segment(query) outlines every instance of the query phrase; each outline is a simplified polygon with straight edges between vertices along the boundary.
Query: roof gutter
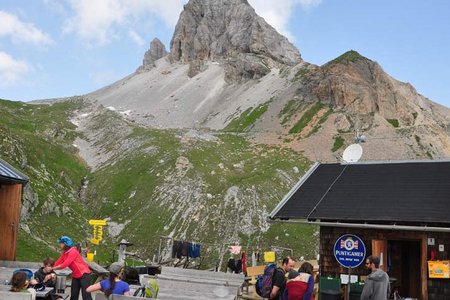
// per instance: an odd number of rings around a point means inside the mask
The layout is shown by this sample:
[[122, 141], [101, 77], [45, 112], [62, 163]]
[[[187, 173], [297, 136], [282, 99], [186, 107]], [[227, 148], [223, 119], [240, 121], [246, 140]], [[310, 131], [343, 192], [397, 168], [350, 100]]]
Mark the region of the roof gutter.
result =
[[343, 227], [347, 228], [370, 229], [382, 229], [386, 230], [409, 231], [436, 232], [450, 233], [450, 227], [437, 227], [419, 226], [397, 225], [370, 224], [368, 223], [352, 223], [330, 222], [313, 221], [303, 220], [278, 220], [268, 219], [269, 223], [283, 223], [300, 224], [315, 225], [327, 227]]

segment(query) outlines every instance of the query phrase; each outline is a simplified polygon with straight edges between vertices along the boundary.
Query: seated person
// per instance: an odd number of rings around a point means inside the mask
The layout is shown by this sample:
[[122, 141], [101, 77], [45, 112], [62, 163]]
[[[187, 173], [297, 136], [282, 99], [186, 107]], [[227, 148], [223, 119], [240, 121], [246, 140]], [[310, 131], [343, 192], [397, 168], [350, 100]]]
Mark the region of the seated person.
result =
[[36, 298], [36, 292], [33, 288], [29, 288], [29, 282], [27, 278], [27, 274], [19, 271], [14, 273], [11, 280], [11, 287], [10, 291], [13, 292], [18, 292], [31, 293], [32, 295], [32, 299], [35, 300]]
[[[30, 282], [30, 284], [36, 287], [40, 285], [47, 287], [55, 287], [56, 283], [57, 275], [52, 269], [54, 265], [54, 261], [50, 256], [43, 261], [43, 266], [34, 273], [34, 278]], [[59, 300], [64, 298], [54, 293], [56, 291], [52, 291], [49, 296], [44, 299], [49, 300]]]
[[56, 283], [56, 274], [52, 269], [54, 265], [54, 261], [52, 258], [48, 257], [43, 262], [43, 266], [39, 270], [34, 273], [34, 279], [31, 280], [31, 284], [34, 285], [39, 284], [43, 284], [47, 287], [55, 287]]
[[123, 268], [123, 265], [117, 262], [112, 264], [109, 268], [110, 274], [109, 278], [88, 287], [86, 290], [89, 293], [100, 290], [104, 292], [105, 296], [108, 297], [112, 294], [119, 295], [124, 295], [129, 296], [130, 294], [129, 284], [125, 282], [120, 279], [120, 275]]

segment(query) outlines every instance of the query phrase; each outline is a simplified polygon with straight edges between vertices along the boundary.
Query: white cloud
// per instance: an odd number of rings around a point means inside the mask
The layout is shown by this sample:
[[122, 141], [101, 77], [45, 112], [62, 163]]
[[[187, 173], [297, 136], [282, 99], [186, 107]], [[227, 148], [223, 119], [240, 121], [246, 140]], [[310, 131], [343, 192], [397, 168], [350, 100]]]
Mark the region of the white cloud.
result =
[[254, 0], [249, 0], [249, 3], [254, 7], [256, 12], [278, 31], [289, 38], [289, 39], [293, 40], [293, 37], [288, 28], [290, 18], [296, 6], [300, 5], [303, 9], [309, 9], [320, 4], [323, 0]]
[[129, 30], [129, 36], [137, 45], [142, 46], [145, 44], [145, 40], [135, 31], [133, 30]]
[[14, 58], [8, 54], [0, 51], [0, 87], [6, 87], [14, 85], [22, 81], [25, 77], [32, 69], [25, 61], [19, 60]]
[[48, 45], [54, 43], [49, 35], [35, 27], [35, 25], [31, 23], [26, 23], [22, 21], [16, 16], [12, 14], [8, 13], [4, 11], [0, 11], [0, 37], [10, 36], [14, 42], [24, 42], [41, 45]]
[[68, 19], [64, 27], [64, 32], [70, 33], [72, 32], [76, 34], [80, 37], [88, 41], [93, 41], [101, 45], [107, 44], [115, 34], [112, 29], [113, 25], [123, 23], [126, 18], [125, 7], [121, 1], [115, 0], [68, 0], [70, 6], [74, 13], [72, 17]]
[[188, 2], [187, 0], [163, 0], [165, 1], [157, 0], [120, 0], [126, 2], [129, 9], [129, 13], [134, 16], [150, 13], [157, 15], [163, 21], [167, 24], [171, 26], [175, 26], [181, 12], [184, 4]]
[[[136, 31], [133, 27], [135, 23], [139, 24], [139, 18], [157, 18], [169, 26], [174, 26], [187, 0], [74, 0], [65, 0], [69, 5], [71, 15], [65, 25], [64, 30], [67, 33], [74, 33], [86, 41], [101, 45], [105, 45], [117, 38], [122, 33], [128, 34], [136, 43], [140, 43], [139, 37], [132, 33]], [[316, 6], [323, 0], [249, 0], [250, 4], [255, 8], [256, 12], [264, 18], [270, 24], [280, 32], [292, 38], [288, 27], [290, 18], [296, 6], [300, 6], [306, 9]]]
[[[157, 0], [66, 0], [71, 10], [72, 14], [64, 26], [64, 32], [69, 33], [74, 33], [86, 41], [102, 45], [106, 45], [114, 39], [118, 37], [120, 29], [127, 28], [126, 32], [132, 30], [132, 21], [144, 16], [148, 18], [149, 14], [159, 17], [162, 21], [171, 26], [175, 24], [182, 9], [183, 1], [177, 0], [167, 0], [163, 1]], [[136, 35], [133, 35], [132, 39], [136, 41]]]

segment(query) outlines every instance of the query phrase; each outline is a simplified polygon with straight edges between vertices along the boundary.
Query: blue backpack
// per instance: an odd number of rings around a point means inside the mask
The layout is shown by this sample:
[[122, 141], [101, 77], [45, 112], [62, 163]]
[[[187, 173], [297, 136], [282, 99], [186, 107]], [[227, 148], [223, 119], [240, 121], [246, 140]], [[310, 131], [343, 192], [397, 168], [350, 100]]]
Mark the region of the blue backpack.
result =
[[264, 270], [264, 274], [257, 277], [256, 287], [256, 291], [258, 295], [264, 298], [270, 298], [270, 294], [272, 290], [273, 282], [273, 278], [277, 268], [276, 264], [273, 263], [266, 266]]

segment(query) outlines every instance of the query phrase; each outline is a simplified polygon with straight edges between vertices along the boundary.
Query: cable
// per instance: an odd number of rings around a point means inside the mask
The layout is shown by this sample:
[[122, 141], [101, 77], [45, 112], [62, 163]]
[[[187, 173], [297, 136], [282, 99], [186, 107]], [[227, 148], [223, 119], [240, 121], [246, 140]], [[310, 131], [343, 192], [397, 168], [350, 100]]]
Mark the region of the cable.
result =
[[321, 203], [332, 188], [335, 184], [340, 178], [343, 174], [349, 165], [350, 164], [347, 164], [336, 178], [331, 184], [327, 190], [326, 191], [321, 198], [313, 208], [308, 215], [306, 219], [308, 221], [313, 212], [314, 212]]

